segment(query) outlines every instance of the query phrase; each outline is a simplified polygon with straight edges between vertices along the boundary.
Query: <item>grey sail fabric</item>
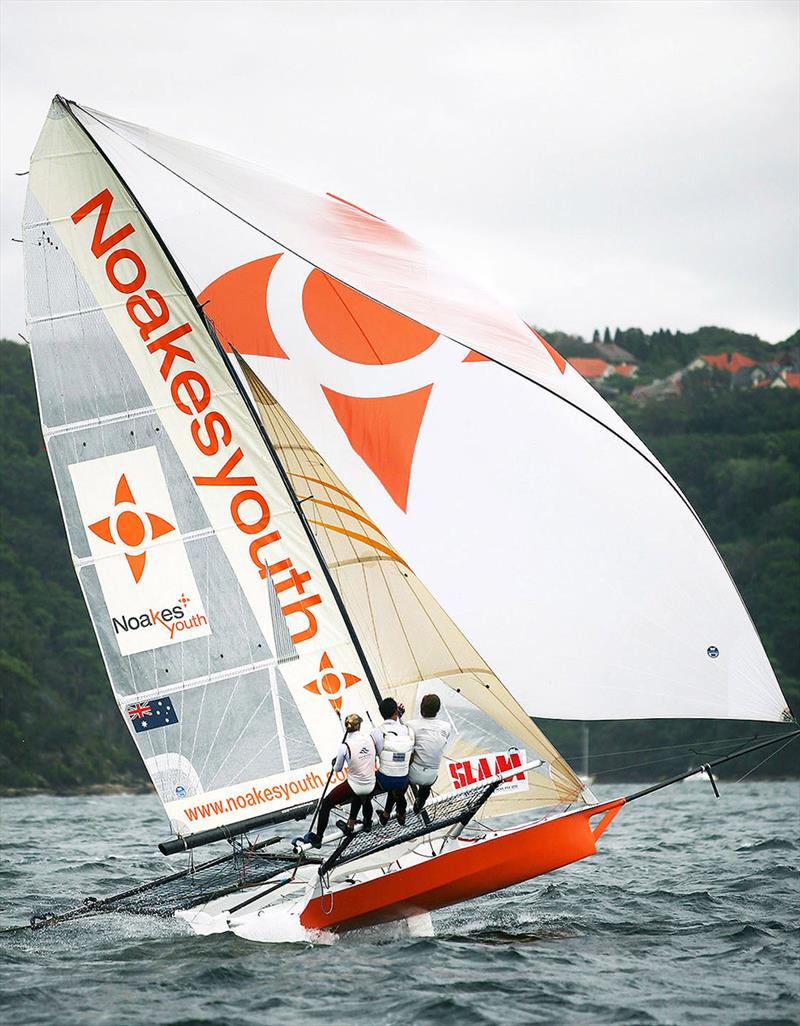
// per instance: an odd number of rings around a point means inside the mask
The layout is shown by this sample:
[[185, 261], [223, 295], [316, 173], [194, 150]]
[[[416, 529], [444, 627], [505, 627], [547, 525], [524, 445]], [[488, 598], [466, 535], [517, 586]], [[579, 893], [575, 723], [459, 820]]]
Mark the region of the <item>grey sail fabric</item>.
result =
[[[30, 340], [45, 439], [62, 506], [70, 546], [115, 694], [162, 799], [200, 794], [218, 787], [315, 763], [320, 758], [279, 671], [272, 668], [276, 658], [244, 599], [237, 581], [176, 454], [127, 357], [66, 249], [59, 243], [34, 197], [28, 196], [24, 228]], [[206, 619], [216, 624], [217, 643], [186, 631], [182, 642], [123, 656], [117, 643], [113, 619], [108, 618], [68, 467], [144, 449], [154, 449], [168, 483], [177, 519], [176, 532], [186, 550]], [[125, 708], [167, 699], [173, 707], [175, 722], [137, 732]], [[276, 739], [278, 718], [286, 729], [284, 751]], [[285, 656], [293, 656], [284, 620]], [[180, 592], [175, 592], [174, 605], [180, 605]]]

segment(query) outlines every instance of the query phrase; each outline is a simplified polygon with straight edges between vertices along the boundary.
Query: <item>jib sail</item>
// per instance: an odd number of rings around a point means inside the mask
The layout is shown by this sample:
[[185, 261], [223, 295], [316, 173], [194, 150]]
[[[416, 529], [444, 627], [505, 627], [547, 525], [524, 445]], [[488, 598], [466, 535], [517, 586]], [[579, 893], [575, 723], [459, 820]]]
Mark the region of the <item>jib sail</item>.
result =
[[517, 764], [540, 759], [543, 765], [502, 786], [491, 802], [490, 814], [578, 801], [582, 792], [581, 782], [558, 752], [532, 721], [378, 527], [242, 358], [240, 364], [260, 417], [310, 523], [316, 528], [319, 546], [359, 636], [381, 693], [392, 695], [405, 704], [409, 716], [415, 713], [424, 692], [439, 692], [445, 716], [452, 720], [453, 739], [437, 780], [437, 791], [455, 790]]
[[330, 752], [341, 737], [340, 714], [375, 708], [369, 674], [312, 539], [234, 374], [216, 344], [183, 280], [130, 191], [64, 102], [55, 100], [32, 157], [24, 224], [28, 326], [44, 434], [74, 561], [120, 711], [142, 755], [175, 831], [184, 835], [301, 805], [317, 797], [327, 775]]

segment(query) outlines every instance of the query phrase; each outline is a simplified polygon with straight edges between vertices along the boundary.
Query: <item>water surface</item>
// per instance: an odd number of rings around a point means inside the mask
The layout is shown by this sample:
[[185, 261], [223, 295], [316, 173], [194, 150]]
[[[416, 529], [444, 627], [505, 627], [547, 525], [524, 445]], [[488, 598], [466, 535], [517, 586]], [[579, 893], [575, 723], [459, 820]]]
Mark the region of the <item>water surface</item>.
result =
[[[179, 921], [109, 915], [44, 930], [0, 934], [0, 1022], [21, 1026], [200, 1026], [343, 1024], [378, 1026], [501, 1024], [712, 1026], [795, 1026], [800, 1019], [800, 782], [721, 784], [722, 800], [715, 800], [707, 784], [674, 786], [625, 808], [603, 836], [597, 856], [512, 889], [434, 915], [434, 936], [410, 938], [389, 927], [349, 934], [331, 945], [247, 942], [230, 934], [196, 938]], [[0, 926], [24, 923], [31, 911], [102, 896], [165, 871], [165, 860], [153, 850], [166, 833], [160, 806], [152, 795], [66, 798], [42, 796], [1, 800]], [[601, 799], [619, 793], [600, 787]]]

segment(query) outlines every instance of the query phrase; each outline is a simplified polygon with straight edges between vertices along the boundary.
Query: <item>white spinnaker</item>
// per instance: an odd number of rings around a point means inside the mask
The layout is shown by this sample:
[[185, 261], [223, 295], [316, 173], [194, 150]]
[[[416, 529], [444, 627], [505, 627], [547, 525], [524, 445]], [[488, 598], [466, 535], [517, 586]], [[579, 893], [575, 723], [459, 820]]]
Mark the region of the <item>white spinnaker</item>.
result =
[[[428, 587], [531, 715], [573, 718], [697, 717], [781, 720], [786, 704], [755, 629], [722, 562], [686, 500], [654, 457], [590, 386], [491, 300], [444, 272], [420, 246], [383, 222], [329, 198], [312, 196], [255, 168], [209, 150], [79, 109], [76, 114], [88, 125], [156, 213], [172, 251], [210, 300], [209, 309], [279, 401], [395, 543]], [[338, 351], [336, 339], [321, 339], [318, 315], [312, 332], [305, 301], [316, 265], [341, 282], [434, 330], [434, 341], [408, 353], [394, 346], [377, 317], [365, 319], [362, 302], [343, 287], [336, 298], [367, 340], [374, 357]], [[367, 401], [415, 396], [425, 400], [409, 462], [407, 438], [398, 443]], [[244, 324], [241, 309], [262, 314], [257, 330], [229, 331]], [[254, 259], [270, 259], [269, 272], [251, 274]], [[492, 359], [465, 363], [465, 347]], [[405, 492], [393, 485], [399, 467], [406, 475]], [[365, 459], [364, 434], [370, 434], [372, 450]]]
[[371, 688], [322, 566], [257, 425], [192, 301], [130, 193], [77, 121], [59, 101], [54, 102], [32, 157], [24, 230], [29, 331], [43, 428], [73, 556], [118, 704], [155, 783], [175, 832], [186, 834], [284, 809], [315, 799], [342, 731], [338, 711], [375, 709]]

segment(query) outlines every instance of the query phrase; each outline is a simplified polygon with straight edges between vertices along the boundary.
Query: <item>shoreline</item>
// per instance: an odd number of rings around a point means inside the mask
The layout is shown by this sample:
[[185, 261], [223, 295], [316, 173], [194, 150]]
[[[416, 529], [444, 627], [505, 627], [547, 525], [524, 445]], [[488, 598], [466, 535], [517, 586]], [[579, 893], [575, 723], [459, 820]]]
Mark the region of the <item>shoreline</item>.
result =
[[155, 788], [148, 782], [140, 783], [108, 783], [67, 787], [24, 787], [20, 788], [6, 787], [0, 787], [0, 799], [43, 796], [62, 797], [135, 795], [142, 794], [155, 794]]
[[[60, 788], [35, 787], [23, 788], [0, 787], [0, 800], [7, 799], [44, 796], [61, 797], [114, 796], [156, 794], [154, 787], [148, 782], [140, 783], [109, 783]], [[725, 786], [742, 783], [779, 783], [800, 781], [800, 774], [775, 777], [751, 777], [744, 781], [717, 778], [718, 782]], [[620, 790], [632, 785], [647, 784], [646, 780], [632, 779], [600, 782], [595, 780], [594, 786], [619, 786]]]

